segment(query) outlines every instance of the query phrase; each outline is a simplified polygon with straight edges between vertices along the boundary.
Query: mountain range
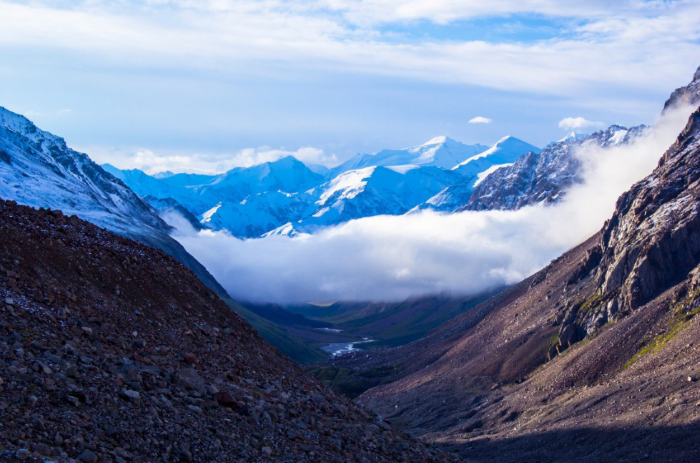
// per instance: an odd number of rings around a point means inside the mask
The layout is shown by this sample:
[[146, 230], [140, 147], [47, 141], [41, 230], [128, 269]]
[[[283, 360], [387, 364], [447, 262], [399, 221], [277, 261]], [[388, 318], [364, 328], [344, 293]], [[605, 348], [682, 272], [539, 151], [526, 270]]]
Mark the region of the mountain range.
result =
[[581, 181], [582, 167], [576, 155], [578, 149], [594, 145], [603, 148], [629, 142], [644, 133], [644, 126], [629, 129], [618, 126], [587, 136], [573, 136], [549, 145], [543, 150], [511, 136], [504, 137], [492, 146], [464, 144], [441, 135], [421, 145], [400, 150], [383, 150], [376, 154], [360, 154], [321, 175], [291, 156], [246, 168], [236, 168], [219, 175], [201, 175], [164, 173], [151, 176], [137, 169], [121, 170], [107, 164], [102, 166], [162, 213], [180, 211], [196, 227], [227, 231], [239, 238], [253, 238], [310, 233], [351, 220], [378, 215], [400, 215], [428, 209], [451, 213], [459, 210], [512, 209], [534, 204], [555, 202], [563, 197], [566, 189]]
[[[335, 305], [316, 321], [266, 306], [266, 320], [235, 304], [209, 273], [168, 235], [171, 229], [158, 213], [180, 212], [196, 227], [239, 230], [256, 236], [277, 223], [281, 209], [299, 210], [299, 218], [262, 233], [299, 233], [377, 213], [410, 213], [429, 207], [455, 210], [511, 209], [557, 202], [583, 177], [577, 151], [589, 145], [604, 148], [632, 142], [647, 129], [614, 126], [586, 137], [572, 136], [539, 150], [509, 136], [488, 148], [438, 138], [418, 147], [357, 156], [335, 170], [311, 169], [292, 157], [212, 176], [164, 173], [155, 176], [98, 165], [21, 116], [0, 108], [0, 267], [0, 428], [0, 459], [38, 461], [258, 461], [451, 461], [463, 457], [469, 461], [699, 461], [700, 397], [700, 155], [700, 68], [689, 85], [673, 92], [663, 111], [673, 111], [680, 103], [694, 106], [686, 126], [661, 157], [655, 170], [619, 197], [613, 214], [600, 231], [518, 284], [477, 298], [429, 298], [397, 304]], [[321, 330], [334, 330], [327, 325], [392, 334], [380, 349], [341, 356], [315, 371], [328, 385], [352, 381], [359, 396], [354, 403], [329, 390], [262, 339], [234, 310], [272, 331], [271, 318]], [[282, 331], [272, 333], [280, 346], [289, 341], [313, 357], [315, 349]]]
[[354, 219], [383, 214], [400, 215], [419, 207], [453, 185], [471, 191], [481, 175], [498, 167], [510, 164], [527, 152], [540, 152], [538, 148], [512, 137], [506, 137], [491, 147], [479, 144], [467, 145], [442, 136], [415, 147], [398, 150], [383, 150], [376, 154], [360, 154], [321, 175], [291, 156], [246, 168], [236, 168], [220, 175], [162, 174], [150, 176], [139, 170], [121, 170], [107, 164], [102, 166], [156, 208], [164, 212], [162, 200], [168, 200], [167, 208], [172, 210], [174, 201], [196, 217], [202, 226], [216, 230], [226, 230], [239, 238], [254, 238], [273, 235], [307, 233]]

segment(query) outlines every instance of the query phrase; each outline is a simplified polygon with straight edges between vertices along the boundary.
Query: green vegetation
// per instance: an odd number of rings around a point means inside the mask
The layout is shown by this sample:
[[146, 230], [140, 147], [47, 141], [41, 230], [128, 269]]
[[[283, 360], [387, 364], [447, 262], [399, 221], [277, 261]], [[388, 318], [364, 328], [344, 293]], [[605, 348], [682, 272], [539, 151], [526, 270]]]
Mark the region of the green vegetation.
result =
[[316, 363], [324, 361], [328, 359], [328, 355], [320, 349], [311, 345], [306, 341], [289, 333], [283, 328], [270, 321], [263, 318], [230, 299], [229, 297], [223, 300], [240, 316], [252, 325], [263, 338], [297, 363]]
[[602, 294], [598, 291], [585, 300], [582, 304], [579, 309], [579, 314], [586, 314], [590, 313], [600, 306], [601, 302]]
[[313, 374], [324, 384], [353, 399], [372, 387], [387, 383], [389, 378], [398, 370], [394, 367], [390, 366], [381, 366], [366, 370], [358, 371], [343, 367], [325, 366], [319, 366], [317, 367], [309, 367], [308, 370]]
[[693, 307], [695, 301], [700, 293], [700, 289], [689, 295], [681, 301], [672, 306], [672, 310], [673, 314], [669, 324], [668, 330], [664, 333], [654, 337], [648, 342], [637, 352], [632, 357], [622, 368], [626, 369], [633, 365], [637, 360], [645, 355], [654, 353], [660, 350], [684, 328], [700, 311], [700, 303]]
[[365, 348], [388, 347], [401, 346], [421, 338], [431, 331], [472, 308], [500, 291], [500, 290], [476, 296], [457, 299], [446, 297], [429, 297], [409, 300], [399, 303], [339, 303], [326, 307], [301, 307], [288, 309], [310, 318], [332, 324], [334, 328], [343, 329], [343, 335], [360, 339], [368, 336], [376, 341], [361, 346]]

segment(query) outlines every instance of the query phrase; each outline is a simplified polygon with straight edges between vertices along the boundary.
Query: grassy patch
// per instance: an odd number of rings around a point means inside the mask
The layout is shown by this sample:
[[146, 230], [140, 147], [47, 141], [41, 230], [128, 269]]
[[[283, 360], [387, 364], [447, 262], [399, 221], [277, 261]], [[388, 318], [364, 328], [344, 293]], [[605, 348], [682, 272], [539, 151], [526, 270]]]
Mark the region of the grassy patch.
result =
[[700, 311], [700, 304], [693, 308], [693, 304], [700, 293], [700, 291], [695, 291], [681, 301], [672, 306], [673, 313], [668, 330], [664, 333], [654, 337], [648, 342], [637, 352], [633, 356], [622, 368], [626, 369], [633, 365], [637, 360], [645, 355], [654, 353], [659, 351], [683, 329]]
[[593, 311], [600, 306], [602, 296], [599, 291], [593, 294], [593, 295], [586, 299], [579, 309], [579, 314], [587, 314]]

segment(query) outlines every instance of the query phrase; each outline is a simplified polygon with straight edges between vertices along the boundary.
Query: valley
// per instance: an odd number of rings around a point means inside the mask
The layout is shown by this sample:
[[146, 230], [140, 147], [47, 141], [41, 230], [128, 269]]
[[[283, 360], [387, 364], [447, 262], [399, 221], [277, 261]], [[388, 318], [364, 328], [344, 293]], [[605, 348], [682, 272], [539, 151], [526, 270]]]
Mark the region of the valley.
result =
[[[395, 40], [408, 58], [429, 35], [461, 16], [452, 3], [433, 18], [420, 16], [429, 4], [405, 4], [398, 21], [348, 17], [339, 3], [323, 4], [314, 29], [298, 27], [280, 56], [296, 47], [324, 55], [324, 64], [280, 75], [258, 55], [276, 35], [257, 40], [255, 49], [240, 49], [226, 32], [247, 22], [219, 24], [211, 20], [258, 8], [245, 3], [146, 2], [148, 18], [187, 10], [160, 33], [169, 40], [193, 16], [203, 20], [219, 48], [255, 58], [255, 65], [219, 83], [215, 72], [197, 81], [196, 92], [170, 99], [197, 114], [184, 125], [162, 107], [148, 114], [151, 125], [122, 134], [115, 126], [90, 156], [57, 134], [71, 127], [72, 109], [15, 112], [0, 106], [0, 461], [40, 463], [261, 462], [313, 463], [700, 461], [700, 114], [700, 67], [689, 83], [672, 92], [652, 124], [649, 117], [628, 123], [645, 105], [625, 98], [645, 92], [657, 98], [659, 81], [646, 81], [649, 63], [639, 75], [615, 73], [609, 60], [563, 84], [550, 75], [557, 64], [522, 67], [516, 78], [493, 71], [483, 95], [465, 100], [455, 97], [456, 83], [439, 99], [422, 87], [402, 88], [394, 74], [372, 71], [398, 87], [361, 88], [377, 97], [361, 114], [346, 100], [342, 122], [307, 120], [299, 114], [339, 103], [330, 96], [349, 83], [333, 79], [333, 90], [286, 87], [297, 78], [314, 87], [336, 55], [357, 54], [342, 73], [373, 59], [363, 51], [382, 45], [381, 62]], [[249, 102], [238, 86], [271, 75], [280, 81], [262, 86], [268, 99], [287, 103], [280, 138], [324, 140], [324, 150], [305, 143], [234, 150], [233, 136], [272, 136], [279, 113]], [[568, 41], [625, 26], [624, 21], [589, 24], [538, 10], [525, 16], [550, 19], [537, 30], [570, 30]], [[151, 66], [168, 75], [165, 49], [210, 71], [216, 60], [199, 60], [188, 39], [159, 46]], [[237, 127], [211, 118], [192, 101], [214, 88], [217, 107], [246, 114]], [[392, 112], [381, 127], [394, 135], [344, 139], [344, 134], [378, 124], [374, 112]], [[99, 10], [101, 1], [67, 7], [51, 19]], [[140, 36], [105, 30], [106, 41], [148, 45]], [[499, 50], [510, 50], [507, 62], [522, 54], [522, 41], [498, 40]], [[274, 17], [275, 33], [299, 10], [314, 10], [307, 4]], [[515, 98], [514, 81], [532, 79], [537, 74], [526, 97]], [[377, 94], [399, 96], [419, 108], [387, 105]], [[432, 40], [442, 49], [423, 54], [454, 63], [440, 55], [459, 41]], [[348, 45], [363, 37], [352, 50], [322, 47], [329, 35]], [[156, 139], [168, 147], [162, 154], [139, 146]], [[572, 103], [584, 115], [548, 112]], [[512, 126], [532, 136], [536, 145], [510, 135]], [[132, 146], [106, 146], [128, 135], [139, 141]], [[446, 85], [450, 72], [434, 76], [429, 86]], [[480, 38], [465, 49], [474, 54], [489, 41]], [[653, 12], [690, 6], [667, 1]], [[25, 8], [0, 1], [4, 15]], [[265, 130], [246, 122], [264, 114]], [[593, 96], [598, 78], [610, 85]], [[432, 121], [418, 132], [412, 120]], [[121, 113], [124, 124], [142, 115]], [[397, 132], [411, 142], [399, 149]], [[457, 74], [472, 80], [478, 68]], [[487, 21], [489, 34], [505, 33]], [[286, 88], [285, 98], [277, 98], [276, 85]], [[81, 133], [92, 133], [83, 115]], [[536, 40], [542, 50], [553, 39]], [[281, 7], [266, 3], [267, 14]], [[500, 120], [489, 112], [500, 107]]]

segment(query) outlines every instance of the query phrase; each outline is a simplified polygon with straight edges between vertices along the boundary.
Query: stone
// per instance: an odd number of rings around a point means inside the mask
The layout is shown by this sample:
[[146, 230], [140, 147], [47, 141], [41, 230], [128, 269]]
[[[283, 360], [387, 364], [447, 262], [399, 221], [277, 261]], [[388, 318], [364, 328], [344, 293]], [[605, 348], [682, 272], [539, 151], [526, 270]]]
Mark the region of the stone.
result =
[[205, 384], [203, 379], [199, 375], [197, 371], [193, 368], [186, 368], [177, 371], [176, 376], [176, 381], [187, 389], [199, 391], [203, 391]]
[[273, 451], [272, 450], [270, 447], [266, 446], [264, 447], [262, 447], [261, 451], [264, 456], [268, 457], [272, 456]]
[[213, 395], [215, 401], [221, 406], [229, 408], [238, 408], [238, 401], [227, 392], [225, 391], [220, 391]]
[[30, 457], [31, 454], [30, 454], [29, 450], [25, 449], [19, 449], [15, 452], [15, 456], [17, 459], [24, 460]]
[[125, 389], [121, 392], [122, 397], [126, 399], [134, 402], [138, 402], [140, 399], [140, 393], [137, 391]]
[[97, 463], [98, 461], [98, 457], [93, 451], [89, 449], [84, 449], [76, 458], [76, 460], [80, 462], [87, 463]]
[[33, 450], [41, 455], [46, 456], [51, 456], [52, 452], [52, 450], [48, 445], [40, 443], [38, 443], [33, 445]]
[[134, 363], [128, 363], [119, 368], [119, 372], [123, 377], [125, 381], [130, 382], [137, 383], [141, 383], [142, 379], [141, 374], [141, 369], [138, 364]]

